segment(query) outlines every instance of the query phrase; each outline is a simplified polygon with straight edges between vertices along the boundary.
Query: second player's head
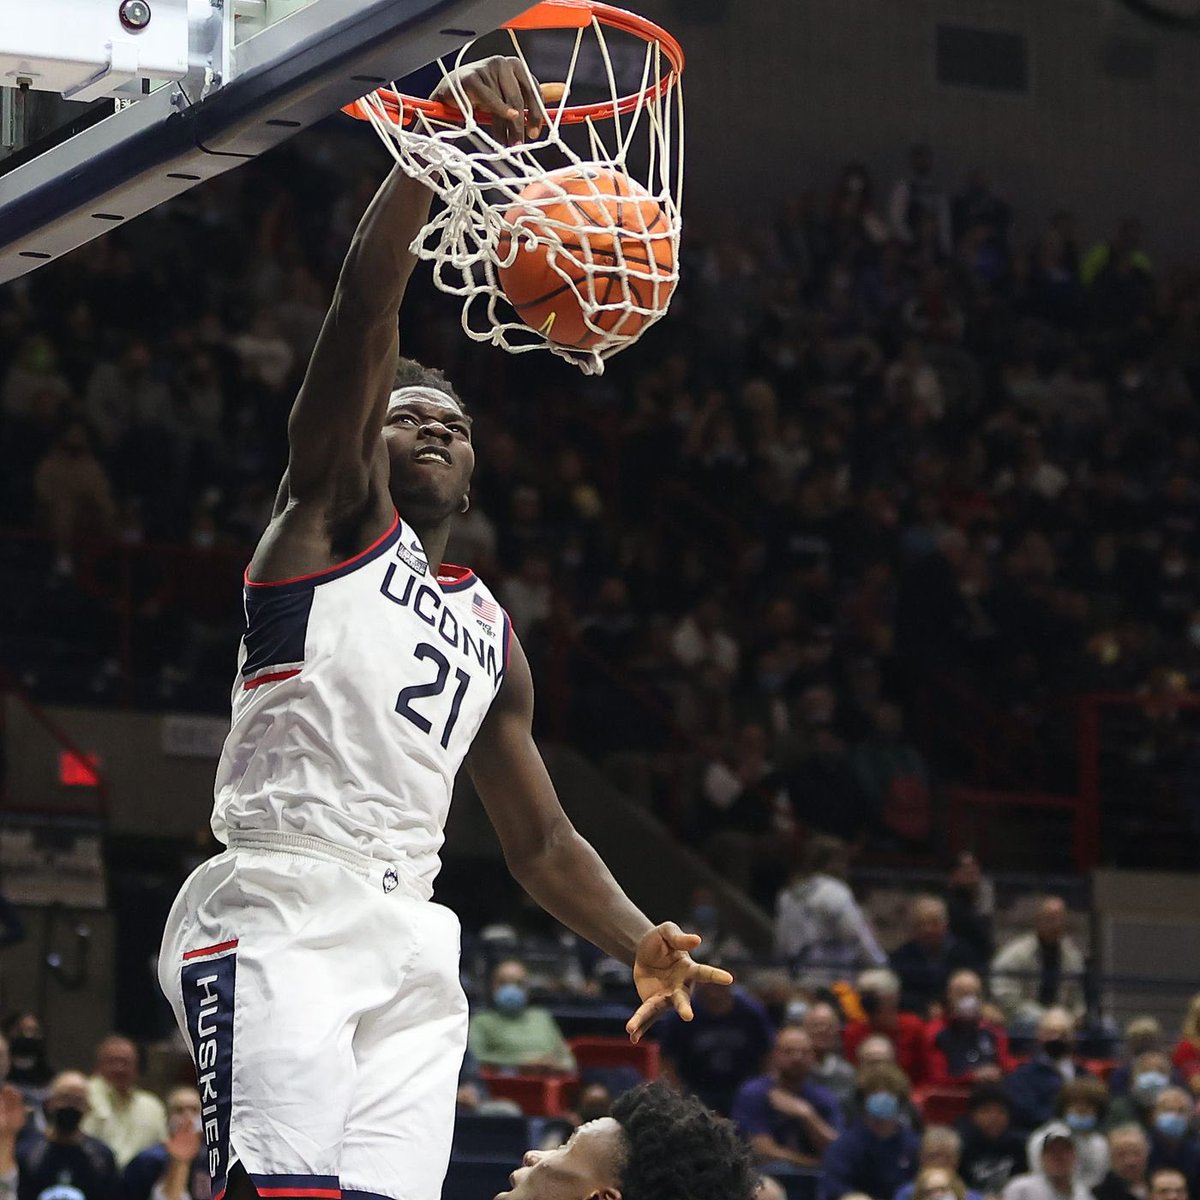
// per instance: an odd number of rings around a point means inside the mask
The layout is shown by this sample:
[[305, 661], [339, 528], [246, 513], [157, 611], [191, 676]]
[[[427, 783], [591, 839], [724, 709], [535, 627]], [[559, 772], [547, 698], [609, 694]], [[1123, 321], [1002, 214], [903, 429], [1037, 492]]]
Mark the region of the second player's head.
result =
[[400, 360], [384, 419], [383, 433], [389, 456], [389, 489], [397, 510], [420, 532], [449, 520], [454, 514], [464, 511], [475, 459], [471, 438], [471, 421], [462, 402], [442, 373], [406, 359]]
[[661, 1082], [628, 1091], [613, 1104], [612, 1115], [583, 1124], [562, 1147], [551, 1151], [531, 1151], [511, 1177], [512, 1189], [500, 1194], [508, 1200], [750, 1200], [757, 1182], [747, 1151], [733, 1126], [692, 1097], [683, 1097]]

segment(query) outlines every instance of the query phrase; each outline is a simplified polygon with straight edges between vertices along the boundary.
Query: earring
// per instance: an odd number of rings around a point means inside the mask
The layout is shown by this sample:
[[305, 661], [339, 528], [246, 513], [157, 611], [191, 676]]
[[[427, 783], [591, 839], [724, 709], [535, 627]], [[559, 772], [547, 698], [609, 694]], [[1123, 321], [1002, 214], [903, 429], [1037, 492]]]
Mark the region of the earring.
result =
[[470, 499], [469, 494], [464, 494], [459, 510], [461, 514], [466, 514], [470, 508]]

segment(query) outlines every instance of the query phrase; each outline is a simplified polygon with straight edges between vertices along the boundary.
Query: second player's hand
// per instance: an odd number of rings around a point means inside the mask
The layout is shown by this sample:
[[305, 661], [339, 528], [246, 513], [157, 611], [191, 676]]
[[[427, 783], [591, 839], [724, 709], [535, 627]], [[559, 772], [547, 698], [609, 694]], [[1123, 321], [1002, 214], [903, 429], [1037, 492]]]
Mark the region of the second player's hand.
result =
[[664, 922], [645, 934], [638, 945], [633, 970], [635, 983], [642, 1003], [627, 1023], [626, 1028], [632, 1042], [637, 1043], [657, 1017], [672, 1008], [687, 1022], [693, 1018], [691, 991], [697, 983], [733, 984], [733, 977], [728, 971], [695, 962], [689, 953], [701, 943], [699, 935], [684, 933], [674, 922]]

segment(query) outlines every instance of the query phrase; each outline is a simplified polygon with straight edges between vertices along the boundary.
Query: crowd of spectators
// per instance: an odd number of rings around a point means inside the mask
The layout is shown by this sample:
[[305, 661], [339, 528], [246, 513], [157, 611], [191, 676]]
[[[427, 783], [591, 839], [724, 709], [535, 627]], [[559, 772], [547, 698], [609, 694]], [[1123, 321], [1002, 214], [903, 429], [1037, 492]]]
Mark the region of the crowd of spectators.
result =
[[[1196, 767], [1195, 743], [1175, 704], [1200, 659], [1198, 274], [1148, 257], [1135, 219], [1087, 245], [1073, 213], [1056, 212], [1030, 241], [1015, 239], [1013, 207], [976, 171], [953, 192], [924, 146], [884, 198], [861, 163], [846, 166], [828, 200], [802, 190], [770, 221], [741, 225], [698, 212], [685, 228], [680, 285], [669, 316], [595, 382], [538, 355], [515, 359], [465, 342], [453, 304], [418, 278], [403, 317], [405, 349], [445, 368], [475, 409], [479, 462], [471, 506], [450, 547], [497, 586], [545, 688], [558, 689], [544, 720], [614, 767], [636, 795], [665, 807], [687, 837], [777, 878], [788, 872], [780, 850], [811, 830], [896, 850], [931, 844], [935, 772], [955, 773], [955, 744], [930, 741], [937, 763], [916, 748], [911, 731], [931, 680], [956, 707], [962, 696], [1035, 730], [1051, 776], [1070, 758], [1070, 714], [1055, 701], [1082, 689], [1144, 690], [1149, 698], [1127, 770], [1148, 772], [1186, 830], [1191, 819], [1173, 788]], [[0, 291], [0, 521], [10, 528], [42, 528], [46, 543], [5, 542], [9, 623], [23, 629], [10, 657], [27, 684], [47, 695], [222, 707], [239, 624], [238, 568], [265, 523], [285, 455], [285, 419], [353, 227], [384, 169], [375, 146], [333, 123], [238, 171], [216, 179]], [[686, 745], [695, 786], [672, 788]]]

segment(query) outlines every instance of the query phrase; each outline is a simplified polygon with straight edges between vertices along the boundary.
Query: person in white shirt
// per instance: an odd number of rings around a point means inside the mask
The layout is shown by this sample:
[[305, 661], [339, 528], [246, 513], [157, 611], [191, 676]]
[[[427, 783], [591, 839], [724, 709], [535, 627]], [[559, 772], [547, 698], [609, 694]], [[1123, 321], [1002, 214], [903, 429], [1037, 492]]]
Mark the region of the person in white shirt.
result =
[[127, 1038], [113, 1034], [104, 1039], [97, 1048], [95, 1072], [88, 1082], [90, 1108], [82, 1124], [83, 1132], [104, 1142], [112, 1149], [118, 1168], [123, 1169], [137, 1153], [167, 1139], [166, 1108], [157, 1096], [137, 1087], [139, 1072], [136, 1046]]
[[1076, 1152], [1071, 1130], [1065, 1123], [1054, 1123], [1046, 1129], [1042, 1142], [1040, 1163], [1034, 1163], [1035, 1171], [1011, 1179], [1002, 1192], [1002, 1200], [1092, 1200], [1091, 1194], [1086, 1187], [1075, 1179]]
[[883, 966], [888, 959], [843, 877], [849, 870], [846, 845], [841, 839], [817, 835], [806, 845], [800, 871], [778, 895], [775, 925], [775, 953], [814, 981], [839, 978], [864, 966]]

